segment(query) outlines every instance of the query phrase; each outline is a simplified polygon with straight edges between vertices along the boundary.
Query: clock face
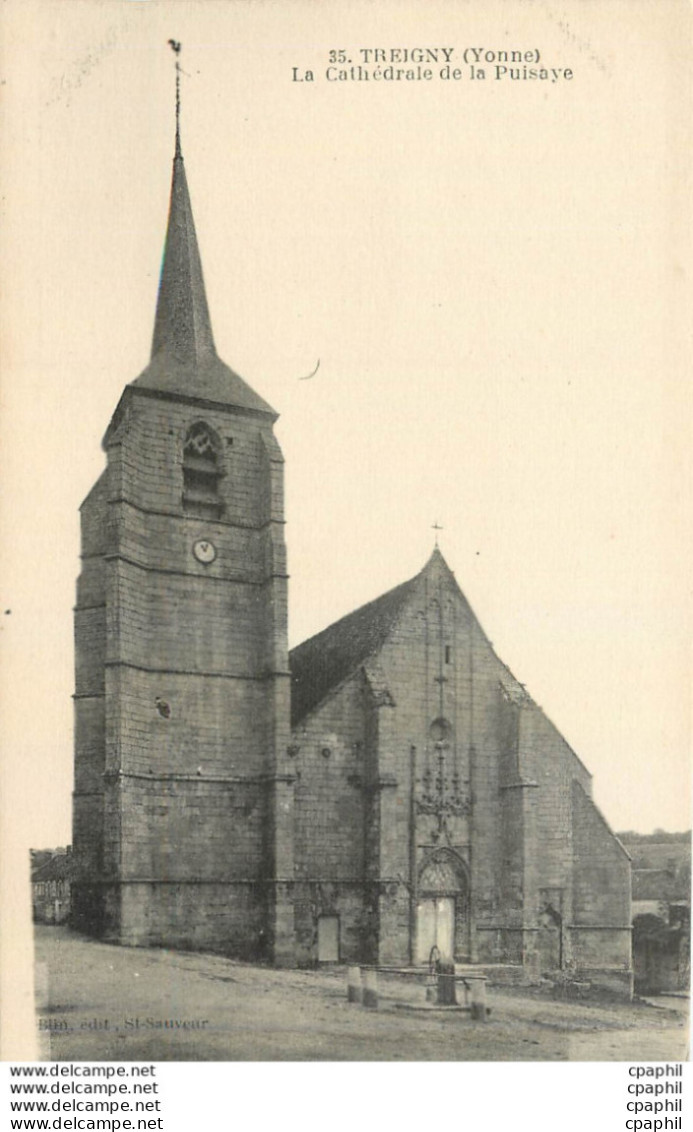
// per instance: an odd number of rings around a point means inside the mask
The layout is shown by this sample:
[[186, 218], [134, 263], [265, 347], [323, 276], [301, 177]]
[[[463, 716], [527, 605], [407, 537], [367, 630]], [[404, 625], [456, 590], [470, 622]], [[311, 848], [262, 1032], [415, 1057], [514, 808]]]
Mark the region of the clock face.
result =
[[193, 553], [197, 560], [204, 564], [210, 564], [215, 560], [217, 552], [213, 543], [207, 539], [198, 539], [193, 545]]

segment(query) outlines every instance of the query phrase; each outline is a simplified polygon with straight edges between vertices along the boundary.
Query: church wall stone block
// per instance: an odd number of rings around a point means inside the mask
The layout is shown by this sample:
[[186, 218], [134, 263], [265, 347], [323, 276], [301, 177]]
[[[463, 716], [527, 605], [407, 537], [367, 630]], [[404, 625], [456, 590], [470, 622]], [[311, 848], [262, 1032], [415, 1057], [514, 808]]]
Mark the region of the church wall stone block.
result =
[[103, 695], [82, 697], [75, 701], [75, 743], [81, 757], [75, 766], [74, 786], [77, 794], [89, 796], [101, 793], [103, 788], [105, 724], [105, 707]]

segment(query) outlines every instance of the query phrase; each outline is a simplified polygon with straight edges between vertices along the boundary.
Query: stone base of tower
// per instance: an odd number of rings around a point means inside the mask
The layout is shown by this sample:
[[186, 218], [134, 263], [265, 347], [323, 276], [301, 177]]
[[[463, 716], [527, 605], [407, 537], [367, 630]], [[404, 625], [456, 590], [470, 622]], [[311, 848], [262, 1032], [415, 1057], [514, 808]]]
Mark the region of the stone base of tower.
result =
[[[73, 926], [108, 942], [126, 946], [161, 947], [217, 953], [252, 962], [273, 961], [273, 932], [269, 917], [271, 903], [267, 885], [263, 883], [231, 883], [217, 882], [171, 883], [134, 881], [90, 886], [78, 893]], [[285, 962], [288, 949], [284, 944], [280, 962]]]
[[69, 923], [72, 928], [85, 934], [100, 939], [104, 933], [104, 893], [102, 885], [85, 883], [73, 883], [71, 890], [71, 910]]

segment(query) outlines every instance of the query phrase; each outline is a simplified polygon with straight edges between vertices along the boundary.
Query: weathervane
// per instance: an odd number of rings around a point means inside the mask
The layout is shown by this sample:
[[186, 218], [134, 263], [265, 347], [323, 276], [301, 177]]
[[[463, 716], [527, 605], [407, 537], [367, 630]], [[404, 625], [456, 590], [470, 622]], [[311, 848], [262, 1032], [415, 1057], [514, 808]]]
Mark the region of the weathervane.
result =
[[432, 530], [436, 531], [435, 540], [435, 546], [438, 547], [438, 532], [443, 530], [445, 528], [436, 521], [432, 526]]
[[168, 42], [176, 56], [175, 71], [176, 69], [176, 156], [181, 156], [180, 135], [180, 76], [181, 70], [179, 57], [181, 49], [181, 43], [169, 38]]

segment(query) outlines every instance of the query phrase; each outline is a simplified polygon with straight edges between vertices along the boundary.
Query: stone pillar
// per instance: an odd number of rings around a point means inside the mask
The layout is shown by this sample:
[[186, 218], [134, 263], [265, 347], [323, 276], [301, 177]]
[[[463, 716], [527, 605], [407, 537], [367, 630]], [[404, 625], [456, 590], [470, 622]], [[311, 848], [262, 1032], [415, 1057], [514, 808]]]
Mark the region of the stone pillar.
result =
[[269, 879], [268, 908], [269, 954], [273, 963], [279, 966], [294, 966], [296, 961], [296, 947], [293, 894], [294, 882], [294, 795], [295, 777], [291, 775], [276, 775], [269, 784], [269, 811], [268, 832], [270, 841], [268, 856]]
[[539, 850], [536, 825], [536, 812], [538, 788], [537, 783], [526, 781], [519, 790], [523, 812], [523, 904], [522, 963], [527, 976], [534, 982], [538, 977], [539, 971], [538, 936], [539, 893], [538, 880], [538, 863]]
[[486, 981], [482, 978], [477, 978], [472, 981], [470, 991], [470, 1011], [472, 1020], [479, 1021], [485, 1021], [487, 1016], [486, 997]]
[[410, 895], [406, 882], [410, 868], [408, 839], [405, 832], [408, 819], [408, 795], [409, 785], [406, 774], [398, 774], [398, 753], [405, 757], [407, 752], [397, 752], [398, 737], [395, 732], [395, 713], [393, 701], [389, 695], [381, 693], [377, 700], [378, 727], [377, 776], [373, 784], [376, 795], [373, 803], [379, 808], [379, 886], [378, 909], [379, 929], [378, 960], [379, 964], [408, 963], [410, 954], [410, 930], [411, 918]]
[[347, 989], [347, 997], [349, 1002], [354, 1003], [361, 1003], [363, 995], [361, 972], [360, 968], [352, 966], [348, 968]]
[[374, 1010], [378, 1008], [378, 994], [377, 973], [376, 969], [368, 968], [363, 971], [363, 1005]]

